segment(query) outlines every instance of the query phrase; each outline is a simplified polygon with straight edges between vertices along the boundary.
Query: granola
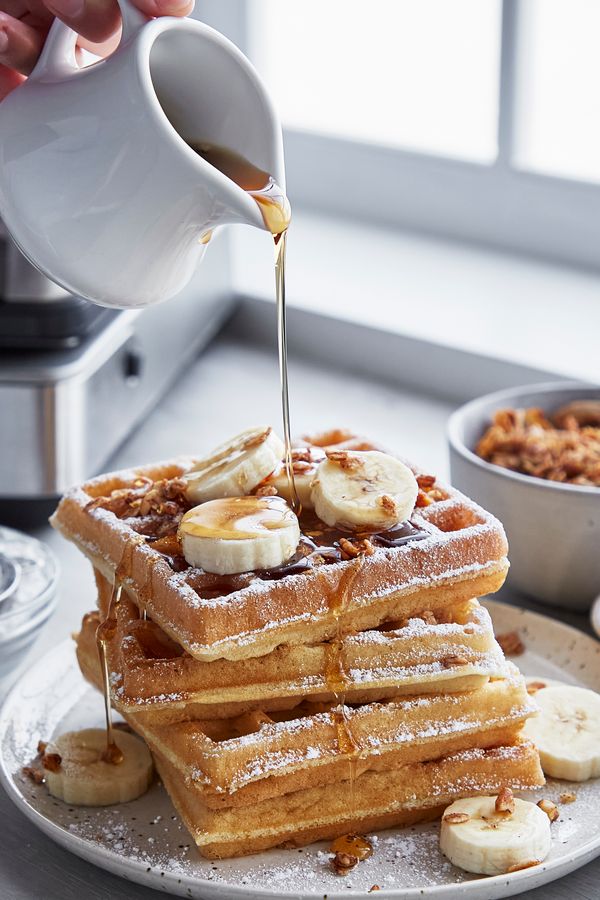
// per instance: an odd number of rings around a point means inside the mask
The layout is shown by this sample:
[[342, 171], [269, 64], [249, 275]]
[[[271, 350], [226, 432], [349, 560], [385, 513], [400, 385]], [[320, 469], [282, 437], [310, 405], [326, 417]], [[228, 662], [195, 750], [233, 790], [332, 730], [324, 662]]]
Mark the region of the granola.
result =
[[560, 409], [551, 418], [538, 408], [518, 409], [503, 409], [496, 412], [492, 422], [477, 444], [476, 451], [479, 456], [490, 463], [521, 473], [557, 482], [596, 487], [600, 487], [600, 401], [576, 401]]

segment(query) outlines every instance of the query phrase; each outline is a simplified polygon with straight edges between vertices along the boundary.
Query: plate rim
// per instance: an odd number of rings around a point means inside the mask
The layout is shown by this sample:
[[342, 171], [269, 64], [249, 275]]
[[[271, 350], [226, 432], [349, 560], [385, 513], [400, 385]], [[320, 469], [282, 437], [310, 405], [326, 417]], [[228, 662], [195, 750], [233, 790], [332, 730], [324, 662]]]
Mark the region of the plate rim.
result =
[[[181, 873], [181, 883], [160, 876], [154, 866], [149, 873], [142, 862], [118, 854], [100, 844], [92, 844], [87, 838], [74, 834], [52, 821], [32, 806], [16, 782], [8, 766], [0, 742], [0, 783], [10, 799], [32, 824], [66, 850], [94, 865], [127, 880], [152, 888], [159, 888], [173, 895], [189, 896], [188, 888], [198, 891], [208, 890], [216, 898], [244, 898], [253, 893], [254, 897], [275, 898], [309, 898], [313, 900], [323, 896], [322, 892], [313, 893], [299, 892], [282, 895], [280, 887], [275, 889], [227, 883]], [[513, 873], [497, 875], [454, 884], [427, 885], [423, 887], [394, 887], [382, 889], [380, 896], [401, 900], [413, 900], [424, 897], [449, 898], [458, 888], [464, 897], [475, 896], [484, 885], [490, 898], [509, 897], [562, 878], [600, 855], [600, 835], [578, 846], [573, 852], [547, 864]], [[63, 658], [65, 667], [73, 664], [74, 651], [72, 639], [66, 638], [56, 646], [39, 657], [34, 664], [25, 670], [11, 687], [0, 708], [0, 736], [5, 734], [12, 719], [11, 711], [20, 693], [23, 681], [37, 669], [55, 657]], [[490, 598], [481, 598], [482, 603], [493, 617], [494, 608], [504, 611], [511, 610], [535, 620], [543, 620], [545, 625], [562, 632], [566, 631], [585, 643], [598, 644], [597, 639], [573, 626], [532, 610]], [[367, 895], [363, 889], [345, 889], [326, 892], [330, 900], [356, 899]], [[503, 886], [510, 886], [510, 894], [502, 891]]]

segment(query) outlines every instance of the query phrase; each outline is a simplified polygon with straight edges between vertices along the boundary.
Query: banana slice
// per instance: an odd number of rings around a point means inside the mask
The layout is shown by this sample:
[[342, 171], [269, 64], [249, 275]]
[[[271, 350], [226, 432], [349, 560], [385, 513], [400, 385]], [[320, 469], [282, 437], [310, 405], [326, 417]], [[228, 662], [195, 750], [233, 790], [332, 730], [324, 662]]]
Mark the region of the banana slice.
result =
[[283, 457], [284, 451], [283, 443], [270, 427], [256, 427], [247, 430], [215, 449], [206, 457], [198, 461], [192, 470], [183, 476], [187, 484], [186, 494], [191, 502], [200, 503], [210, 500], [225, 497], [242, 496], [250, 492], [278, 467]]
[[588, 689], [570, 685], [556, 685], [537, 690], [534, 700], [541, 710], [538, 716], [528, 720], [523, 731], [538, 747], [543, 772], [551, 777], [573, 781], [585, 781], [600, 775], [600, 694]]
[[[302, 509], [307, 510], [313, 509], [311, 494], [312, 482], [316, 475], [319, 464], [327, 458], [325, 452], [319, 447], [292, 448], [292, 461], [295, 486]], [[285, 466], [283, 462], [265, 481], [263, 485], [275, 488], [278, 494], [286, 499], [290, 504], [293, 500], [288, 480]]]
[[138, 797], [147, 790], [152, 780], [153, 764], [149, 750], [140, 739], [126, 732], [115, 730], [114, 740], [123, 754], [123, 760], [118, 764], [107, 763], [101, 758], [106, 748], [106, 731], [102, 729], [87, 729], [74, 732], [67, 732], [48, 744], [43, 758], [53, 761], [52, 769], [44, 765], [46, 783], [50, 794], [72, 805], [95, 806], [107, 806], [130, 801]]
[[550, 818], [536, 804], [516, 798], [514, 800], [514, 811], [510, 813], [497, 813], [495, 807], [496, 797], [477, 797], [457, 801], [447, 808], [442, 818], [440, 837], [440, 849], [453, 864], [469, 872], [486, 875], [502, 874], [519, 867], [541, 862], [549, 853], [551, 846]]
[[398, 459], [380, 451], [329, 451], [325, 461], [320, 464], [312, 484], [311, 496], [317, 516], [328, 525], [355, 530], [375, 531], [388, 530], [409, 517], [414, 508], [418, 491], [417, 481], [411, 470]]
[[184, 555], [187, 562], [208, 572], [224, 575], [277, 567], [290, 558], [296, 550], [300, 537], [298, 518], [282, 498], [274, 496], [259, 497], [249, 496], [226, 498], [207, 502], [191, 509], [182, 518], [179, 529]]

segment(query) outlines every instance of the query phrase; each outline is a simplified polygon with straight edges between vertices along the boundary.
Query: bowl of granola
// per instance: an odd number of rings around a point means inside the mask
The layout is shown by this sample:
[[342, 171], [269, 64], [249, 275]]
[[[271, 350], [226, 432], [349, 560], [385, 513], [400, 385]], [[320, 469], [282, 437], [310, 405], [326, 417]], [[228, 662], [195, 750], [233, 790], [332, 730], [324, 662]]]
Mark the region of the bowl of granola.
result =
[[509, 539], [511, 567], [508, 582], [511, 587], [545, 603], [582, 610], [588, 609], [600, 591], [600, 388], [576, 382], [556, 382], [511, 389], [484, 396], [464, 405], [449, 418], [448, 430], [452, 483], [495, 514], [503, 522]]

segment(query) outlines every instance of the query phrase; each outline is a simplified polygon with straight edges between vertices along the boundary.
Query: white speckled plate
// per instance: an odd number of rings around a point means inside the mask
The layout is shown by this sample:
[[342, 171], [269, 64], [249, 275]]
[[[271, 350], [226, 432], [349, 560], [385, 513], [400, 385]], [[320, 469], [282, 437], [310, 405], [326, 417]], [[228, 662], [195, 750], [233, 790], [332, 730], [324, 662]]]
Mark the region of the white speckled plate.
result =
[[[553, 826], [553, 851], [542, 865], [506, 876], [487, 878], [473, 877], [451, 866], [438, 850], [438, 824], [382, 832], [376, 836], [374, 854], [348, 876], [338, 877], [329, 870], [326, 843], [299, 850], [275, 850], [244, 859], [212, 862], [199, 857], [162, 787], [156, 785], [139, 800], [110, 809], [73, 808], [51, 798], [43, 785], [36, 785], [21, 774], [21, 767], [33, 757], [38, 740], [68, 730], [102, 723], [101, 697], [84, 683], [77, 667], [72, 643], [66, 642], [40, 660], [16, 685], [0, 713], [0, 778], [9, 795], [35, 825], [73, 853], [126, 878], [180, 896], [210, 900], [274, 898], [305, 900], [366, 897], [373, 884], [380, 887], [377, 898], [429, 898], [485, 900], [511, 896], [561, 877], [600, 854], [600, 780], [574, 786], [563, 782], [550, 782], [541, 795], [557, 801], [562, 790], [576, 790], [577, 802], [561, 807], [561, 817]], [[600, 642], [549, 618], [491, 601], [487, 603], [498, 633], [518, 629], [527, 651], [516, 660], [526, 675], [558, 679], [600, 689]]]

